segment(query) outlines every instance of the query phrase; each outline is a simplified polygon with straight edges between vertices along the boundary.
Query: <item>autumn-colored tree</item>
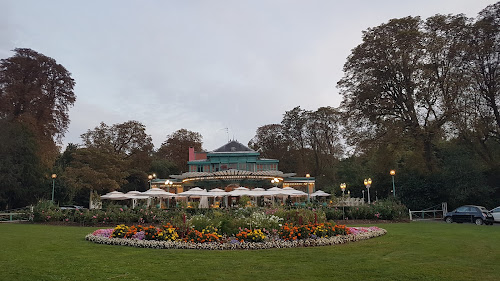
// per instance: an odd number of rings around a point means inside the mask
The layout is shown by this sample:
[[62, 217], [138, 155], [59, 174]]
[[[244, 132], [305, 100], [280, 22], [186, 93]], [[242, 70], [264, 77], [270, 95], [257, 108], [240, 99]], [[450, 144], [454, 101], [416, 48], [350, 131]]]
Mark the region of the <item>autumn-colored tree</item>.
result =
[[189, 147], [194, 147], [195, 151], [202, 151], [202, 135], [199, 133], [187, 130], [188, 129], [180, 129], [175, 132], [167, 136], [167, 140], [163, 143], [157, 152], [157, 157], [161, 159], [166, 159], [172, 161], [178, 168], [182, 172], [186, 172], [188, 167], [187, 163], [189, 159]]
[[75, 83], [70, 74], [64, 67], [53, 59], [30, 49], [16, 48], [14, 56], [0, 60], [0, 119], [23, 123], [35, 133], [37, 141], [40, 147], [38, 153], [43, 164], [48, 167], [52, 164], [55, 159], [57, 151], [54, 141], [60, 141], [67, 130], [69, 122], [68, 111], [75, 101], [76, 97], [73, 91]]

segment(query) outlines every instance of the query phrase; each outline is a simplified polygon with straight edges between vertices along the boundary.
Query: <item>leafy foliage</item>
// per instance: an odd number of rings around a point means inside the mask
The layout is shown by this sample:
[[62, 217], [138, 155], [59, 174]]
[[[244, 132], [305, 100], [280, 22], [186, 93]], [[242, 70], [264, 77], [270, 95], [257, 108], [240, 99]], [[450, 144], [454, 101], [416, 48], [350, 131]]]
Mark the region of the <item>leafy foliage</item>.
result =
[[180, 129], [175, 132], [167, 136], [167, 140], [163, 143], [159, 149], [158, 148], [157, 156], [162, 159], [166, 159], [174, 163], [180, 171], [187, 171], [187, 162], [189, 158], [188, 151], [190, 147], [194, 147], [195, 151], [202, 151], [202, 135], [196, 132], [193, 132], [186, 129]]

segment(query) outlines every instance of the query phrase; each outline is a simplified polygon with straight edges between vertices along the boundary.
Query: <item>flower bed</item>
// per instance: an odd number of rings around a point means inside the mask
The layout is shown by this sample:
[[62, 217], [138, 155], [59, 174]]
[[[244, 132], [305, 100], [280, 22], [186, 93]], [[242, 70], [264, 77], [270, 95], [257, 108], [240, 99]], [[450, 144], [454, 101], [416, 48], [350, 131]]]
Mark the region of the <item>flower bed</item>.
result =
[[349, 227], [326, 224], [302, 225], [298, 226], [288, 225], [283, 226], [276, 234], [259, 229], [243, 229], [234, 237], [226, 237], [217, 233], [217, 229], [210, 227], [201, 231], [193, 229], [186, 230], [181, 234], [185, 237], [180, 239], [178, 233], [183, 231], [168, 224], [160, 228], [136, 226], [127, 227], [121, 224], [114, 229], [98, 229], [84, 238], [92, 242], [102, 244], [128, 246], [144, 248], [171, 249], [188, 249], [221, 250], [286, 248], [322, 246], [340, 244], [373, 238], [386, 234], [387, 230], [376, 227]]

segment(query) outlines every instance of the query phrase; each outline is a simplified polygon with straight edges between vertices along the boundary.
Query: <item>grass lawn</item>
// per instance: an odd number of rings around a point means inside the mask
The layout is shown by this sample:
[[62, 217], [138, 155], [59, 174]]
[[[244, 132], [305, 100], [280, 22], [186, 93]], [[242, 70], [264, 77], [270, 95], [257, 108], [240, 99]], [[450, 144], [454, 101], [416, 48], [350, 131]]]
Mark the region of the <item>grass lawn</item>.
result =
[[389, 233], [384, 236], [350, 244], [311, 248], [279, 249], [246, 251], [157, 250], [95, 244], [84, 240], [84, 236], [98, 228], [92, 227], [71, 227], [29, 224], [0, 224], [0, 280], [210, 280], [500, 280], [500, 226], [478, 226], [470, 224], [449, 224], [430, 222], [413, 222], [411, 223], [383, 224], [377, 226], [387, 229]]

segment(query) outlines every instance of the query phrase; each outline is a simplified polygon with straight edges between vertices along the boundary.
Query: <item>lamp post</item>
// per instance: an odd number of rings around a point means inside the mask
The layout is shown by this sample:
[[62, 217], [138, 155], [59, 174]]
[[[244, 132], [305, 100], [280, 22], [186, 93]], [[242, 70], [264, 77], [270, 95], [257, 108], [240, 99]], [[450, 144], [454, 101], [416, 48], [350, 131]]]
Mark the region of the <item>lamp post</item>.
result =
[[395, 199], [395, 184], [394, 177], [396, 173], [396, 171], [395, 170], [391, 170], [390, 173], [390, 174], [392, 177], [393, 191], [393, 195]]
[[[168, 192], [170, 192], [170, 189], [173, 184], [173, 182], [169, 180], [168, 179], [165, 183], [166, 186], [168, 186]], [[167, 197], [167, 208], [169, 208], [169, 201], [170, 197]]]
[[151, 174], [149, 176], [148, 174], [149, 187], [151, 190], [152, 186], [152, 179], [157, 176], [155, 174]]
[[345, 221], [345, 203], [344, 192], [346, 188], [346, 184], [341, 182], [340, 187], [342, 191], [342, 200], [343, 214], [343, 218]]
[[[310, 184], [308, 180], [307, 185], [307, 196], [308, 194], [307, 201], [309, 204], [310, 200]], [[306, 174], [307, 181], [308, 179], [309, 181], [310, 175], [311, 174]]]
[[344, 192], [346, 188], [346, 184], [345, 183], [341, 183], [340, 186], [340, 187], [342, 191], [342, 195], [344, 198]]
[[366, 186], [368, 193], [368, 204], [371, 204], [370, 195], [370, 187], [372, 183], [371, 177], [370, 179], [369, 177], [367, 181], [367, 179], [364, 179], [364, 185]]
[[365, 190], [362, 190], [363, 202], [364, 205], [365, 195]]
[[56, 174], [52, 174], [51, 176], [52, 180], [52, 203], [54, 203], [54, 199], [55, 185], [55, 180], [57, 176]]

